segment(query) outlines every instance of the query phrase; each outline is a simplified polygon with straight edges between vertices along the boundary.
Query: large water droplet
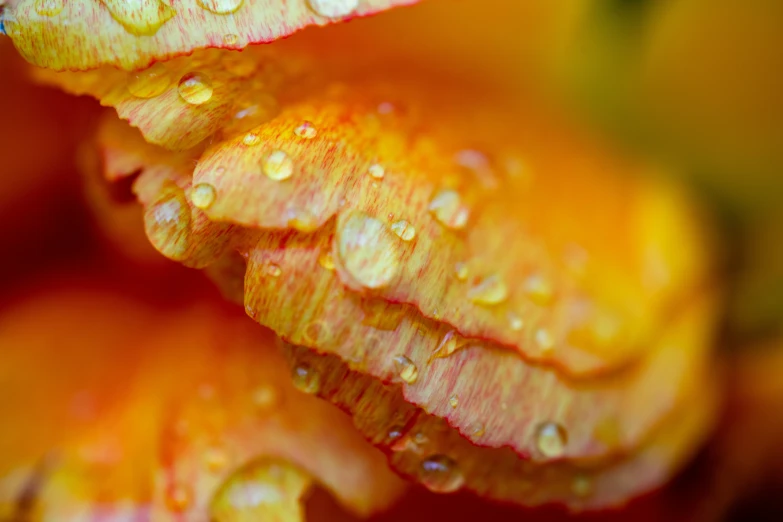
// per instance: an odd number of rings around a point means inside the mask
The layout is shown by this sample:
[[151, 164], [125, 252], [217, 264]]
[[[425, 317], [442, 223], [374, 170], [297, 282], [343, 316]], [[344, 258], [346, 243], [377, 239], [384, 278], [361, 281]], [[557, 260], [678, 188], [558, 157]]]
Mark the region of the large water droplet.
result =
[[401, 269], [400, 253], [398, 249], [399, 241], [383, 222], [360, 211], [352, 211], [342, 216], [338, 223], [336, 238], [337, 259], [341, 265], [355, 280], [362, 287], [374, 289], [384, 287], [392, 283], [397, 277]]
[[320, 391], [321, 383], [321, 375], [314, 369], [306, 364], [297, 364], [292, 371], [292, 382], [295, 388], [305, 393], [311, 394], [315, 394]]
[[508, 289], [504, 281], [496, 274], [492, 274], [478, 281], [468, 289], [468, 299], [476, 304], [488, 306], [500, 304], [506, 300], [508, 296]]
[[190, 72], [181, 77], [178, 86], [178, 91], [181, 98], [186, 102], [193, 105], [200, 105], [207, 102], [212, 98], [213, 92], [212, 82], [208, 76], [202, 73], [196, 72]]
[[438, 192], [431, 201], [428, 207], [429, 210], [441, 224], [452, 229], [461, 229], [466, 226], [469, 216], [469, 211], [463, 204], [460, 196], [457, 191], [449, 189], [445, 189]]
[[459, 490], [464, 484], [465, 478], [455, 461], [450, 457], [443, 455], [432, 455], [421, 462], [420, 479], [423, 485], [431, 491], [438, 493], [450, 493]]
[[457, 335], [456, 331], [452, 330], [447, 332], [441, 340], [430, 358], [430, 362], [434, 359], [448, 357], [458, 350], [464, 347], [465, 343], [460, 341]]
[[415, 238], [416, 234], [416, 230], [412, 224], [405, 220], [398, 220], [391, 225], [391, 230], [399, 237], [405, 242], [411, 241]]
[[205, 210], [212, 206], [216, 198], [216, 190], [210, 183], [199, 183], [193, 187], [191, 194], [191, 200], [194, 206], [200, 209]]
[[308, 0], [310, 6], [315, 13], [328, 18], [335, 18], [347, 16], [353, 12], [359, 6], [359, 0]]
[[315, 138], [317, 134], [317, 130], [313, 123], [308, 121], [304, 121], [294, 129], [295, 135], [301, 138], [306, 139], [311, 139]]
[[567, 434], [564, 428], [559, 424], [552, 422], [548, 422], [539, 426], [536, 433], [536, 445], [539, 451], [544, 457], [551, 458], [556, 458], [560, 457], [564, 454], [567, 441]]
[[407, 357], [403, 355], [399, 355], [394, 358], [394, 362], [398, 374], [402, 380], [408, 384], [414, 384], [418, 378], [418, 369], [414, 363]]
[[269, 178], [276, 181], [282, 181], [291, 177], [293, 173], [294, 167], [293, 161], [287, 153], [278, 149], [270, 152], [265, 158], [262, 163], [262, 168], [265, 175]]
[[63, 9], [65, 5], [65, 0], [36, 0], [34, 7], [36, 12], [40, 15], [49, 17], [58, 15]]
[[167, 257], [176, 260], [181, 260], [186, 254], [190, 245], [190, 235], [191, 213], [183, 192], [179, 187], [173, 186], [163, 190], [160, 195], [145, 211], [145, 230], [148, 237], [157, 250]]
[[177, 14], [175, 9], [160, 0], [101, 0], [115, 20], [121, 24], [129, 33], [136, 35], [152, 35], [167, 21]]
[[198, 5], [211, 12], [217, 14], [230, 14], [236, 12], [243, 4], [244, 0], [197, 0]]
[[155, 97], [165, 92], [171, 83], [170, 75], [165, 65], [161, 63], [157, 63], [152, 66], [144, 70], [129, 74], [127, 86], [130, 93], [134, 96], [145, 99]]

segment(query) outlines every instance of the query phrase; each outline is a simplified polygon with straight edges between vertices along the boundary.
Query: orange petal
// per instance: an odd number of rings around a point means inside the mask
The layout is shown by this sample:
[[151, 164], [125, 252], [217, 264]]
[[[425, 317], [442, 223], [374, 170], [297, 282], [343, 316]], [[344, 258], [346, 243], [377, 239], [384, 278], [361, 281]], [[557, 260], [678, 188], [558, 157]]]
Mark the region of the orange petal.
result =
[[189, 0], [91, 0], [79, 1], [57, 0], [8, 0], [0, 10], [0, 25], [12, 39], [19, 52], [31, 63], [56, 70], [84, 70], [109, 65], [129, 70], [145, 67], [158, 60], [163, 60], [204, 48], [240, 49], [255, 43], [271, 42], [311, 25], [323, 25], [360, 16], [365, 16], [397, 6], [415, 3], [416, 0]]
[[[290, 482], [291, 477], [311, 478], [332, 492], [347, 508], [362, 516], [387, 506], [401, 492], [402, 484], [385, 466], [383, 456], [364, 442], [344, 414], [329, 405], [292, 388], [285, 363], [274, 348], [270, 335], [248, 321], [205, 301], [197, 302], [179, 312], [166, 312], [105, 291], [66, 289], [14, 301], [0, 319], [0, 337], [3, 347], [0, 384], [4, 398], [2, 418], [14, 421], [4, 426], [0, 456], [0, 513], [12, 512], [20, 494], [35, 486], [34, 519], [81, 519], [103, 511], [115, 515], [148, 512], [169, 521], [181, 516], [203, 519], [220, 506], [220, 496], [240, 482], [251, 495], [253, 488], [280, 488], [279, 495], [298, 495], [304, 482]], [[266, 475], [248, 474], [242, 466], [267, 462]]]

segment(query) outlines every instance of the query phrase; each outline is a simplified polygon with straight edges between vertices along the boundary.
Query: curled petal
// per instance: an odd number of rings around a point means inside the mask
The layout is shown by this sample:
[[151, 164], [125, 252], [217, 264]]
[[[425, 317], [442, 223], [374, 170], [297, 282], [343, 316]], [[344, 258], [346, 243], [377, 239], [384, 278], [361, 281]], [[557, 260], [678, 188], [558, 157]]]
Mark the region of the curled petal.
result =
[[401, 5], [412, 4], [415, 0], [158, 0], [9, 0], [0, 14], [0, 22], [21, 54], [31, 63], [56, 70], [85, 70], [110, 65], [127, 70], [139, 69], [158, 61], [205, 48], [241, 49], [251, 44], [271, 42], [311, 25], [322, 25], [359, 16], [365, 16]]

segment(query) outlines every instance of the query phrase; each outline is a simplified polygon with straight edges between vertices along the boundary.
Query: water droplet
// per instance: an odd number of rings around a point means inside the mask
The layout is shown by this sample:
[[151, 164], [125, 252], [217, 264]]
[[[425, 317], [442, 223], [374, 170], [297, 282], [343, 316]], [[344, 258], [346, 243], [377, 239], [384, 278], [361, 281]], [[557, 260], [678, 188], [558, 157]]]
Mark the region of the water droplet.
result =
[[429, 362], [436, 358], [442, 358], [447, 357], [465, 346], [465, 341], [460, 342], [455, 330], [451, 330], [445, 334], [438, 345], [430, 358]]
[[567, 434], [564, 428], [559, 424], [552, 422], [548, 422], [539, 426], [536, 433], [536, 445], [539, 451], [544, 457], [551, 458], [557, 458], [562, 456], [565, 452], [565, 448], [567, 441]]
[[259, 135], [250, 131], [249, 133], [245, 134], [242, 139], [242, 143], [246, 146], [250, 147], [258, 145], [262, 141]]
[[373, 164], [368, 168], [368, 172], [371, 177], [375, 179], [380, 180], [384, 178], [385, 174], [385, 170], [383, 166], [378, 164]]
[[324, 268], [331, 271], [335, 269], [334, 259], [330, 251], [324, 250], [320, 253], [318, 261], [320, 265]]
[[271, 179], [277, 181], [285, 180], [291, 177], [293, 173], [294, 167], [293, 161], [287, 153], [281, 150], [277, 149], [270, 152], [265, 158], [262, 165], [264, 174]]
[[480, 280], [470, 287], [467, 295], [469, 300], [474, 303], [487, 306], [496, 305], [505, 301], [508, 296], [508, 290], [504, 281], [496, 274], [492, 274]]
[[463, 281], [467, 280], [469, 273], [467, 263], [463, 262], [457, 262], [455, 265], [455, 274], [458, 280]]
[[152, 35], [167, 21], [175, 15], [176, 11], [166, 2], [159, 0], [100, 0], [109, 11], [113, 19], [122, 25], [127, 32], [136, 35]]
[[282, 273], [282, 269], [278, 265], [273, 263], [270, 263], [266, 265], [264, 272], [269, 276], [275, 278], [279, 277]]
[[176, 186], [171, 186], [163, 190], [157, 200], [145, 210], [145, 216], [144, 221], [146, 234], [157, 250], [170, 259], [179, 260], [185, 256], [190, 246], [190, 234], [191, 212], [182, 190]]
[[242, 5], [244, 0], [197, 0], [198, 5], [211, 12], [217, 14], [230, 14], [236, 12]]
[[524, 286], [524, 290], [527, 296], [535, 303], [541, 306], [546, 306], [551, 304], [554, 294], [551, 282], [540, 274], [535, 274], [528, 277], [525, 281]]
[[309, 394], [315, 394], [320, 391], [321, 383], [321, 376], [317, 371], [306, 364], [299, 364], [293, 368], [292, 375], [292, 382], [295, 388], [302, 392]]
[[467, 429], [467, 433], [474, 438], [479, 438], [485, 434], [485, 428], [482, 422], [474, 422], [469, 425]]
[[469, 215], [468, 209], [463, 205], [459, 193], [454, 190], [449, 189], [445, 189], [440, 191], [434, 196], [429, 205], [428, 209], [440, 223], [449, 228], [454, 229], [461, 229], [465, 227], [467, 223]]
[[196, 72], [191, 72], [181, 77], [178, 86], [178, 91], [181, 98], [186, 102], [193, 105], [200, 105], [207, 102], [212, 98], [213, 92], [212, 82], [209, 77], [204, 74]]
[[255, 407], [262, 411], [268, 411], [279, 405], [282, 401], [282, 394], [280, 389], [276, 385], [265, 383], [259, 386], [252, 392], [252, 400]]
[[228, 33], [223, 36], [223, 43], [228, 46], [233, 46], [237, 44], [238, 42], [238, 35], [232, 33]]
[[303, 333], [304, 339], [313, 346], [321, 346], [329, 341], [331, 337], [331, 330], [327, 323], [323, 321], [313, 321], [306, 326]]
[[42, 16], [55, 16], [59, 14], [63, 9], [65, 4], [64, 0], [36, 0], [34, 7], [37, 13]]
[[416, 231], [412, 224], [405, 220], [398, 220], [391, 225], [391, 228], [394, 233], [404, 241], [408, 242], [413, 240], [416, 235]]
[[146, 99], [155, 97], [163, 93], [169, 86], [171, 82], [168, 70], [164, 64], [160, 63], [156, 64], [144, 70], [133, 73], [129, 73], [127, 86], [128, 90], [133, 96]]
[[492, 189], [497, 187], [499, 183], [489, 158], [481, 151], [470, 149], [464, 149], [455, 154], [454, 159], [457, 164], [472, 172], [476, 178], [484, 187]]
[[388, 441], [393, 442], [399, 440], [403, 436], [404, 432], [404, 428], [401, 426], [393, 426], [389, 431], [387, 435]]
[[194, 206], [202, 210], [205, 210], [212, 206], [216, 198], [216, 190], [210, 183], [199, 183], [192, 188], [191, 195], [191, 200]]
[[512, 331], [519, 331], [524, 327], [524, 322], [522, 318], [513, 312], [509, 312], [507, 315], [509, 326]]
[[538, 346], [543, 352], [547, 352], [553, 349], [555, 344], [555, 341], [551, 333], [548, 329], [542, 328], [538, 328], [535, 333], [535, 341]]
[[291, 209], [287, 211], [288, 219], [286, 224], [290, 227], [303, 232], [314, 232], [319, 226], [319, 222], [316, 216], [307, 210], [295, 209]]
[[396, 367], [398, 374], [402, 380], [408, 384], [414, 384], [418, 378], [418, 370], [415, 364], [407, 357], [403, 355], [399, 355], [394, 358], [394, 363]]
[[315, 138], [317, 134], [317, 130], [313, 123], [308, 121], [304, 121], [298, 126], [294, 130], [295, 135], [301, 138], [306, 139], [311, 139]]
[[420, 479], [423, 485], [431, 491], [438, 493], [450, 493], [459, 490], [464, 484], [465, 478], [455, 461], [450, 457], [443, 455], [432, 455], [421, 462]]
[[458, 396], [456, 394], [449, 396], [449, 403], [452, 408], [457, 408], [459, 401]]
[[398, 249], [399, 241], [383, 222], [360, 211], [352, 211], [339, 217], [336, 235], [337, 259], [341, 265], [354, 279], [360, 286], [373, 289], [388, 286], [397, 278], [401, 269], [400, 253]]
[[205, 464], [210, 471], [214, 473], [221, 471], [228, 465], [229, 458], [227, 452], [222, 447], [214, 446], [207, 449], [204, 455], [204, 460]]
[[188, 488], [182, 485], [175, 485], [168, 489], [166, 498], [167, 504], [170, 510], [176, 512], [183, 512], [189, 507], [192, 501], [192, 496]]
[[310, 6], [314, 12], [324, 17], [331, 18], [337, 18], [346, 16], [352, 13], [359, 6], [359, 0], [308, 0]]

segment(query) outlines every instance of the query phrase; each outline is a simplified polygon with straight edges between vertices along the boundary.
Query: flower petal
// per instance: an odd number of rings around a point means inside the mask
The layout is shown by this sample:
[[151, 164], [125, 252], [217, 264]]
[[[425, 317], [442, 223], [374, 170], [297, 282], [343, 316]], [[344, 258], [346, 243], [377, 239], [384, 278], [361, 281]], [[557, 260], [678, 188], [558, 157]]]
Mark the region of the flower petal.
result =
[[55, 0], [10, 0], [4, 3], [5, 11], [0, 13], [0, 22], [21, 54], [31, 63], [56, 70], [85, 70], [110, 65], [127, 70], [142, 68], [153, 63], [204, 48], [241, 49], [250, 44], [270, 42], [289, 35], [309, 25], [322, 25], [359, 16], [365, 16], [397, 6], [415, 3], [416, 0], [164, 0], [87, 0], [81, 1]]
[[[292, 388], [283, 360], [273, 347], [271, 337], [246, 320], [203, 300], [173, 314], [103, 291], [66, 289], [15, 301], [0, 320], [0, 338], [4, 347], [0, 384], [5, 398], [1, 417], [15, 421], [5, 426], [0, 463], [3, 477], [24, 476], [41, 463], [36, 485], [35, 519], [82, 520], [102, 512], [116, 515], [148, 512], [169, 521], [181, 516], [195, 520], [207, 519], [211, 510], [221, 512], [221, 495], [251, 495], [245, 508], [253, 513], [253, 487], [264, 490], [271, 505], [276, 495], [297, 497], [312, 479], [328, 489], [351, 510], [362, 516], [387, 506], [403, 488], [401, 482], [385, 466], [382, 455], [362, 441], [345, 415], [329, 405]], [[0, 484], [0, 503], [6, 511], [24, 489], [24, 479]], [[297, 510], [280, 507], [292, 521]]]

